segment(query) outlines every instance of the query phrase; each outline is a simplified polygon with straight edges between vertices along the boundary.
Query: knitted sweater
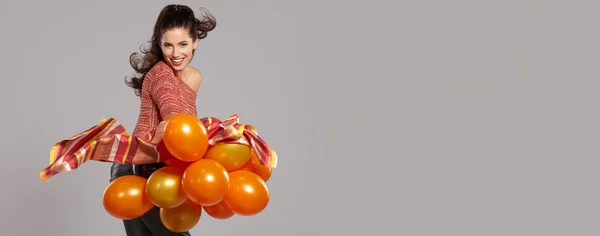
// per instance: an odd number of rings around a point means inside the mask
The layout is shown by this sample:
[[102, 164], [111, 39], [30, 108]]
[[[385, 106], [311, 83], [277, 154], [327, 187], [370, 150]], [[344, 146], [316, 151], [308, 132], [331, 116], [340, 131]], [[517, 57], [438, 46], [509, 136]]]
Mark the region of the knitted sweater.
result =
[[160, 122], [174, 115], [182, 113], [190, 114], [197, 117], [196, 106], [196, 92], [175, 75], [172, 69], [164, 62], [160, 61], [145, 76], [140, 96], [141, 100], [139, 116], [137, 123], [132, 135], [140, 138], [146, 135], [158, 126]]

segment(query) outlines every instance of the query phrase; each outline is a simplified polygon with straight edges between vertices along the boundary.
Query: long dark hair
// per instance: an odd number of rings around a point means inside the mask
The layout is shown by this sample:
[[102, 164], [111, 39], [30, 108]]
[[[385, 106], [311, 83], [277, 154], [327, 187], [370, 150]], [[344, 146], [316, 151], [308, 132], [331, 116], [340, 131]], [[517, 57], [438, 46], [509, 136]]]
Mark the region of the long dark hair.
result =
[[[214, 30], [216, 26], [216, 20], [206, 8], [200, 8], [198, 17], [197, 19], [192, 9], [184, 5], [171, 4], [164, 7], [161, 11], [155, 24], [153, 34], [151, 39], [148, 43], [150, 48], [140, 48], [141, 53], [137, 52], [131, 54], [129, 60], [132, 67], [138, 76], [133, 75], [129, 81], [125, 77], [125, 81], [128, 86], [133, 88], [136, 95], [140, 96], [143, 82], [146, 74], [155, 64], [164, 59], [160, 45], [160, 41], [164, 32], [174, 28], [180, 28], [187, 29], [191, 37], [197, 40], [204, 39], [210, 31]], [[195, 49], [192, 54], [194, 54]]]

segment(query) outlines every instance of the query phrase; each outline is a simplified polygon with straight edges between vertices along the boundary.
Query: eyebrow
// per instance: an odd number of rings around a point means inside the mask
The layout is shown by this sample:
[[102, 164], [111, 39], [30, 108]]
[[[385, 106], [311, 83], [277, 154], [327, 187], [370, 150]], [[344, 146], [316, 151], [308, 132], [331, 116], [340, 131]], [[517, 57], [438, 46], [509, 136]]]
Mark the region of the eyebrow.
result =
[[[187, 43], [188, 43], [188, 40], [183, 40], [185, 41], [181, 41], [176, 44]], [[165, 44], [170, 44], [172, 43], [166, 42], [162, 43]]]

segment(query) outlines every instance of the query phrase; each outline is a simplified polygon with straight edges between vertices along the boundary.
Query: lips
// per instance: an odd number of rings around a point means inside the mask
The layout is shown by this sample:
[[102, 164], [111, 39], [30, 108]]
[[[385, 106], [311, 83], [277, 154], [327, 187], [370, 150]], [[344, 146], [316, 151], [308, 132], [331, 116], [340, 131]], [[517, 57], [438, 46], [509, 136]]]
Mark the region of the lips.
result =
[[184, 58], [175, 59], [171, 58], [170, 59], [170, 60], [174, 66], [178, 66], [182, 64], [184, 59]]

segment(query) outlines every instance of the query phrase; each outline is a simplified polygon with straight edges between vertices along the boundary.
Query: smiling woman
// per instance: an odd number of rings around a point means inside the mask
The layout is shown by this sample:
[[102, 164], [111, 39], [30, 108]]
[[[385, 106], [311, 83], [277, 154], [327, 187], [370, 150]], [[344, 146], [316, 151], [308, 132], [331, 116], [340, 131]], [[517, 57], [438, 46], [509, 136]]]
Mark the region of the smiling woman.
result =
[[191, 8], [183, 5], [168, 5], [162, 9], [156, 22], [151, 40], [149, 42], [149, 49], [142, 49], [141, 53], [133, 53], [130, 57], [130, 64], [138, 75], [131, 78], [131, 80], [126, 83], [135, 90], [136, 95], [140, 95], [144, 78], [146, 74], [160, 61], [164, 61], [171, 66], [177, 75], [182, 75], [194, 55], [197, 44], [200, 39], [206, 38], [207, 33], [215, 29], [216, 25], [216, 20], [206, 8], [201, 8], [197, 19]]
[[[193, 10], [186, 6], [173, 4], [163, 8], [158, 17], [148, 49], [130, 55], [130, 64], [138, 75], [125, 82], [134, 89], [136, 95], [140, 96], [141, 101], [139, 117], [133, 133], [134, 138], [149, 139], [148, 135], [158, 126], [161, 121], [178, 114], [189, 114], [197, 117], [195, 102], [196, 96], [202, 80], [200, 72], [189, 65], [194, 55], [199, 40], [204, 38], [217, 26], [214, 18], [205, 8], [201, 8], [200, 17], [196, 18]], [[124, 221], [127, 236], [147, 236], [190, 235], [189, 232], [176, 233], [167, 229], [161, 221], [158, 207], [155, 207], [147, 213], [139, 218]], [[111, 168], [111, 181], [126, 175], [150, 175], [152, 171], [165, 165], [161, 163], [133, 166], [128, 164], [114, 163]]]

